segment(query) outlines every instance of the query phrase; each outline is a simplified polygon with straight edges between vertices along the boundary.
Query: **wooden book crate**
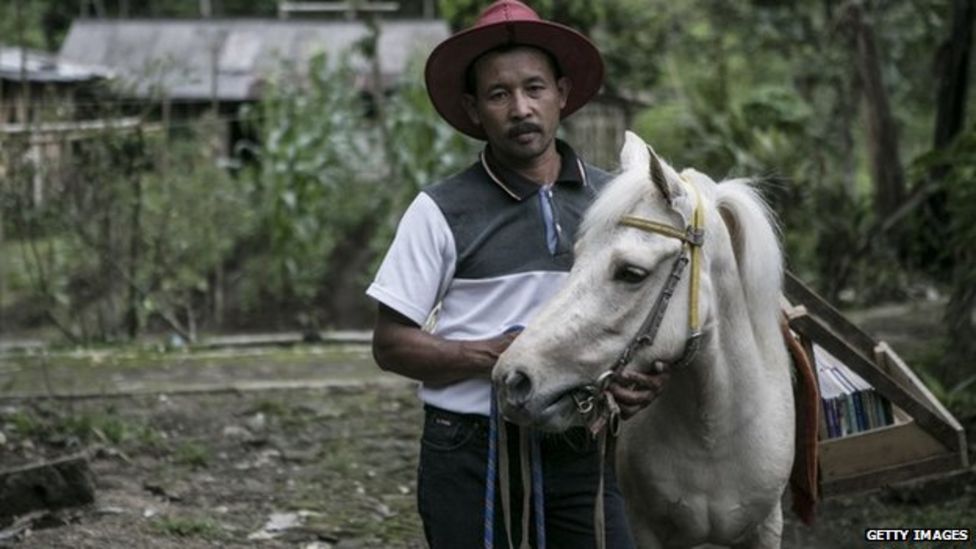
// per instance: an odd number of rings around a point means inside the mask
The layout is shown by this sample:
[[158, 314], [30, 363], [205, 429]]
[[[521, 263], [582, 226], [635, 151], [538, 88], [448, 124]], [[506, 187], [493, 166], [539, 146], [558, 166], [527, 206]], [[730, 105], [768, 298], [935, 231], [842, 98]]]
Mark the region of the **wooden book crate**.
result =
[[933, 474], [950, 472], [969, 466], [964, 429], [924, 385], [915, 374], [885, 342], [877, 342], [849, 321], [827, 302], [804, 285], [793, 275], [787, 271], [784, 288], [787, 316], [791, 328], [809, 351], [814, 343], [838, 359], [870, 384], [893, 404], [894, 424], [843, 437], [820, 440], [819, 451], [821, 495], [825, 497], [874, 489], [893, 483]]

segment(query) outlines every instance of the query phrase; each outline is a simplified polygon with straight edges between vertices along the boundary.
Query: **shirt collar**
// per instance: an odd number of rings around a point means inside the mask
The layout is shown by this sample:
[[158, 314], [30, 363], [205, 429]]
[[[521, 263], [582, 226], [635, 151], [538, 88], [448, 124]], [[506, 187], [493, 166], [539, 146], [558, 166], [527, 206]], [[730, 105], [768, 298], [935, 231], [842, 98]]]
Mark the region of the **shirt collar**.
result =
[[[486, 146], [480, 155], [481, 164], [488, 176], [492, 180], [508, 194], [513, 198], [520, 201], [540, 190], [540, 186], [500, 163]], [[574, 183], [584, 186], [588, 184], [584, 166], [579, 158], [570, 146], [561, 140], [556, 139], [556, 147], [561, 157], [561, 165], [556, 184], [567, 183]]]

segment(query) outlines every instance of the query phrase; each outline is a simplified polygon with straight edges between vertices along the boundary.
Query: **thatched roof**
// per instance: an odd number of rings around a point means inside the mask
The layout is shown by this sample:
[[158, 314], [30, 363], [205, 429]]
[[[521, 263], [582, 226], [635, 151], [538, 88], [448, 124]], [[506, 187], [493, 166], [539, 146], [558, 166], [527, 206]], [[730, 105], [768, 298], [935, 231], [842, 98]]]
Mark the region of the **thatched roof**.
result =
[[[262, 84], [293, 71], [304, 71], [313, 55], [324, 53], [333, 61], [368, 35], [367, 26], [355, 21], [267, 20], [242, 19], [238, 20], [75, 20], [60, 51], [61, 59], [113, 68], [136, 96], [147, 96], [164, 91], [171, 99], [209, 100], [215, 90], [218, 101], [239, 101], [255, 99], [260, 96]], [[439, 42], [449, 35], [449, 29], [443, 21], [390, 21], [382, 23], [378, 51], [383, 81], [389, 83], [403, 74], [412, 55], [425, 55]], [[371, 72], [362, 56], [353, 55], [353, 66], [364, 74]]]

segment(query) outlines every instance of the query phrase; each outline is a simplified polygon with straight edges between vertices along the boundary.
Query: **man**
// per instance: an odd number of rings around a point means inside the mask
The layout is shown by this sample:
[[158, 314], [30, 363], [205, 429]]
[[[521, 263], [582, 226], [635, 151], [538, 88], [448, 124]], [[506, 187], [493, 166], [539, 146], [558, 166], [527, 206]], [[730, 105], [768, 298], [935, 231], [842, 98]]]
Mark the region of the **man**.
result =
[[[423, 190], [405, 212], [390, 250], [367, 293], [380, 303], [373, 339], [374, 356], [382, 368], [420, 381], [426, 416], [418, 475], [418, 505], [428, 542], [433, 549], [485, 547], [485, 532], [492, 533], [496, 547], [507, 547], [502, 512], [485, 503], [491, 370], [496, 360], [539, 307], [556, 292], [571, 267], [573, 239], [583, 212], [609, 175], [584, 163], [569, 146], [555, 138], [560, 120], [586, 104], [602, 85], [603, 61], [591, 41], [570, 28], [540, 19], [534, 11], [516, 0], [499, 0], [487, 8], [473, 27], [448, 38], [430, 54], [425, 72], [428, 91], [435, 108], [456, 130], [488, 143], [477, 162], [466, 170]], [[544, 537], [551, 548], [581, 548], [594, 546], [593, 508], [600, 471], [596, 445], [581, 428], [562, 435], [542, 437], [541, 452], [545, 513], [528, 527], [533, 541], [539, 540], [536, 524], [544, 524]], [[649, 376], [629, 372], [611, 388], [626, 418], [651, 402], [667, 375]], [[605, 495], [607, 546], [615, 549], [633, 547], [612, 469], [607, 471]], [[519, 471], [512, 472], [514, 518], [521, 512]], [[511, 519], [514, 538], [519, 539], [523, 524]]]

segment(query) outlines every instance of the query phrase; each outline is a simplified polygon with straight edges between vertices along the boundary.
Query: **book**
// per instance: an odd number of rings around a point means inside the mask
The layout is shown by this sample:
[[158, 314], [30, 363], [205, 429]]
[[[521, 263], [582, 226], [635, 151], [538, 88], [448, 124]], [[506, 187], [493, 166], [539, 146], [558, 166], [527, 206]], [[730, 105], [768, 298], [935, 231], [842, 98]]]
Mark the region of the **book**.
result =
[[815, 368], [820, 388], [822, 409], [824, 413], [822, 431], [826, 438], [845, 436], [892, 424], [893, 416], [890, 402], [869, 383], [820, 346], [813, 345]]

